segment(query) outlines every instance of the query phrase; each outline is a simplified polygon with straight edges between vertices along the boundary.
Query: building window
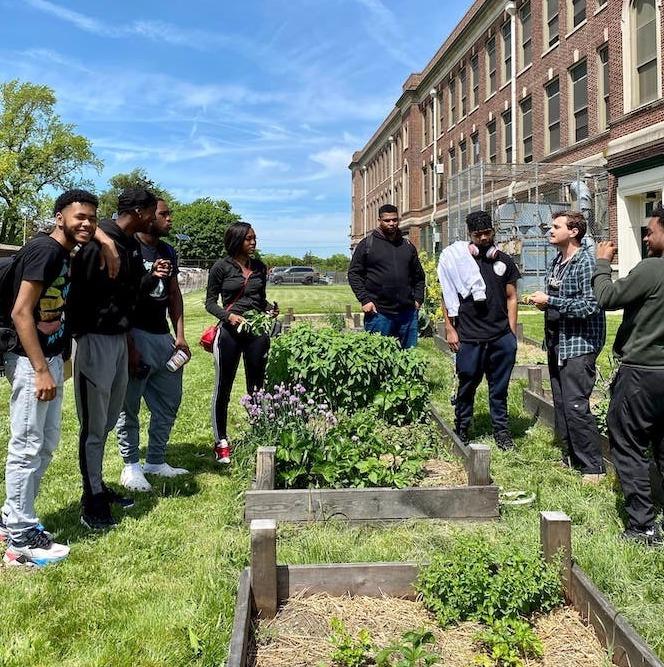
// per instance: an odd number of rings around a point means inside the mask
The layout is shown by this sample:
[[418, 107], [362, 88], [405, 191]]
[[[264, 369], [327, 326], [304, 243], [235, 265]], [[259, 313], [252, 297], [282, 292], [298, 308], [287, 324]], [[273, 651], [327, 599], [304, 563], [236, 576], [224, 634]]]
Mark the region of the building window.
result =
[[512, 151], [513, 149], [512, 142], [512, 128], [511, 109], [509, 109], [502, 113], [502, 120], [503, 142], [504, 149], [503, 154], [505, 164], [511, 164], [513, 155]]
[[511, 38], [511, 22], [507, 21], [501, 28], [503, 51], [503, 57], [504, 63], [502, 69], [502, 83], [506, 83], [512, 76]]
[[430, 111], [429, 104], [426, 104], [423, 110], [422, 116], [423, 126], [423, 134], [424, 146], [428, 146], [430, 142], [430, 129], [431, 125], [430, 120]]
[[496, 125], [496, 120], [490, 122], [487, 126], [487, 134], [488, 156], [488, 162], [495, 164], [497, 161], [497, 148]]
[[403, 173], [402, 201], [402, 213], [406, 211], [410, 210], [409, 193], [410, 185], [408, 167], [407, 163], [404, 164]]
[[570, 30], [572, 30], [586, 20], [586, 0], [569, 0], [569, 8], [568, 13], [570, 17]]
[[532, 98], [528, 97], [520, 103], [521, 119], [522, 147], [522, 152], [523, 162], [526, 163], [532, 162], [533, 158], [533, 134], [532, 111]]
[[521, 53], [520, 64], [521, 68], [528, 66], [532, 63], [532, 32], [531, 11], [530, 0], [529, 0], [520, 8], [521, 45], [520, 55]]
[[598, 11], [607, 4], [608, 0], [597, 0], [597, 7]]
[[436, 180], [436, 176], [433, 161], [429, 165], [429, 169], [430, 177], [429, 181], [430, 189], [430, 201], [434, 202], [436, 201], [435, 197], [436, 193], [435, 188]]
[[[444, 172], [443, 174], [437, 174], [436, 176], [438, 184], [437, 188], [438, 196], [438, 201], [444, 200], [445, 196], [445, 186], [446, 180]], [[439, 167], [443, 167], [442, 163], [439, 163]]]
[[495, 93], [497, 88], [497, 66], [496, 43], [495, 37], [492, 37], [488, 42], [486, 48], [487, 76], [487, 89], [488, 95]]
[[479, 64], [478, 57], [476, 54], [471, 60], [471, 107], [472, 109], [476, 108], [479, 104], [480, 95], [479, 94], [480, 83], [479, 78]]
[[547, 101], [546, 111], [547, 109], [547, 142], [547, 152], [552, 152], [557, 151], [560, 147], [560, 90], [559, 79], [556, 79], [545, 86]]
[[457, 172], [457, 168], [456, 153], [455, 149], [450, 149], [448, 158], [449, 164], [449, 177], [454, 176]]
[[460, 166], [461, 170], [465, 170], [468, 166], [468, 148], [466, 139], [459, 144]]
[[465, 117], [468, 111], [467, 108], [467, 81], [466, 72], [465, 68], [460, 71], [459, 75], [460, 91], [460, 111], [461, 117]]
[[444, 120], [444, 102], [443, 91], [441, 88], [438, 92], [438, 135], [441, 136], [445, 129]]
[[455, 79], [451, 79], [449, 83], [449, 117], [450, 127], [456, 124], [456, 83]]
[[636, 107], [658, 98], [658, 66], [657, 13], [655, 0], [633, 0], [632, 4], [630, 21], [631, 25], [630, 35], [632, 44], [632, 60], [633, 64], [632, 81], [632, 104]]
[[544, 2], [545, 15], [544, 30], [544, 44], [546, 48], [551, 48], [559, 42], [559, 0], [543, 0]]
[[609, 70], [608, 43], [599, 49], [598, 54], [598, 100], [597, 104], [598, 110], [598, 126], [600, 130], [604, 130], [608, 127], [609, 115]]
[[587, 80], [587, 62], [584, 60], [575, 65], [570, 71], [570, 78], [572, 91], [571, 100], [571, 109], [572, 113], [571, 124], [571, 136], [573, 140], [578, 142], [588, 137], [588, 103]]
[[430, 173], [428, 168], [426, 166], [422, 168], [422, 182], [423, 206], [425, 207], [430, 205], [430, 192], [429, 177]]
[[480, 134], [476, 133], [471, 136], [471, 155], [470, 157], [472, 165], [476, 165], [480, 159], [480, 150], [479, 135]]

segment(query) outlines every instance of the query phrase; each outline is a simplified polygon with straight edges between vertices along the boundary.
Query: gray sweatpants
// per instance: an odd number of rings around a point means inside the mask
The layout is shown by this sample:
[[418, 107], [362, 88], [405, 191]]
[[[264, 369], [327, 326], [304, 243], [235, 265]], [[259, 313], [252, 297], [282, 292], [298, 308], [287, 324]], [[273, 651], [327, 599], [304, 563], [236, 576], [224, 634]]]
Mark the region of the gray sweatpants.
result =
[[82, 476], [84, 500], [103, 492], [102, 469], [105, 444], [108, 434], [114, 427], [123, 404], [128, 380], [128, 357], [126, 335], [86, 334], [78, 338], [74, 366], [74, 378], [76, 405], [80, 424], [79, 443], [79, 463]]
[[35, 373], [28, 358], [11, 353], [5, 353], [6, 376], [11, 384], [10, 417], [11, 434], [8, 446], [5, 479], [7, 496], [2, 511], [11, 542], [18, 545], [22, 544], [28, 532], [40, 523], [35, 513], [35, 502], [41, 481], [60, 439], [61, 411], [63, 392], [63, 360], [61, 354], [47, 359], [50, 372], [57, 386], [56, 395], [52, 401], [38, 401], [35, 394]]
[[164, 463], [167, 444], [181, 402], [183, 367], [172, 373], [166, 366], [174, 350], [174, 342], [171, 334], [156, 334], [133, 328], [132, 335], [135, 346], [143, 362], [150, 367], [149, 375], [143, 379], [130, 377], [122, 411], [117, 422], [116, 429], [120, 453], [126, 463], [139, 463], [139, 417], [141, 398], [144, 398], [151, 415], [148, 433], [147, 463], [156, 464]]

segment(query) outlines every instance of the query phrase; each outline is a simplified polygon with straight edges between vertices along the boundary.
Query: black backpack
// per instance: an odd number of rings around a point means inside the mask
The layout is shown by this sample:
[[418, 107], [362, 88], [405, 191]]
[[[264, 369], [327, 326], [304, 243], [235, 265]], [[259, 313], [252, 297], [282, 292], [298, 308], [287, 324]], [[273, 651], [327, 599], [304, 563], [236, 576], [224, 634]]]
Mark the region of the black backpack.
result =
[[[16, 255], [13, 256], [0, 258], [0, 355], [13, 349], [16, 345], [18, 341], [10, 316], [11, 312], [11, 289]], [[0, 375], [2, 375], [2, 360], [0, 357]]]

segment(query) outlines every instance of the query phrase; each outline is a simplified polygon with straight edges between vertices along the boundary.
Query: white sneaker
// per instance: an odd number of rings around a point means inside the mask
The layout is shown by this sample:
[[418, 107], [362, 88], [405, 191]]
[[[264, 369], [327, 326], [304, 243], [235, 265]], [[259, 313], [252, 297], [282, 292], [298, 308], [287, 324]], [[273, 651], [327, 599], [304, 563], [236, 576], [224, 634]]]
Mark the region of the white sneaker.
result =
[[140, 463], [135, 463], [133, 464], [125, 464], [120, 477], [120, 484], [131, 491], [148, 492], [152, 489], [152, 487], [145, 477], [142, 469]]
[[41, 567], [61, 561], [69, 555], [70, 549], [67, 545], [55, 543], [43, 532], [35, 528], [30, 531], [24, 544], [17, 545], [11, 542], [4, 555], [3, 560], [8, 566]]
[[190, 472], [186, 469], [173, 467], [165, 462], [164, 463], [158, 464], [144, 463], [143, 470], [144, 473], [156, 475], [164, 477], [175, 477], [181, 475], [187, 474]]

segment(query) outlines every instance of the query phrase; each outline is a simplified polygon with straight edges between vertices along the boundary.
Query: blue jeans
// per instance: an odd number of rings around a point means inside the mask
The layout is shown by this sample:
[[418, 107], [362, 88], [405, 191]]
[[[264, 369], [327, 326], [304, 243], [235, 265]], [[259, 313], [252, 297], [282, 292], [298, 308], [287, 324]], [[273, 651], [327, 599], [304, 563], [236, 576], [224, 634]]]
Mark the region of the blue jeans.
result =
[[55, 399], [48, 401], [38, 401], [35, 394], [35, 373], [28, 358], [8, 352], [5, 356], [7, 378], [12, 386], [10, 402], [10, 436], [5, 471], [6, 499], [2, 511], [11, 543], [21, 544], [29, 531], [40, 523], [35, 512], [35, 500], [38, 494], [41, 481], [60, 439], [61, 415], [64, 376], [62, 355], [58, 355], [47, 359], [50, 372], [57, 386]]
[[418, 341], [418, 312], [415, 308], [394, 315], [379, 313], [369, 313], [365, 314], [364, 325], [365, 331], [372, 333], [378, 333], [384, 336], [392, 336], [398, 338], [402, 348], [405, 349], [411, 348], [416, 346]]

